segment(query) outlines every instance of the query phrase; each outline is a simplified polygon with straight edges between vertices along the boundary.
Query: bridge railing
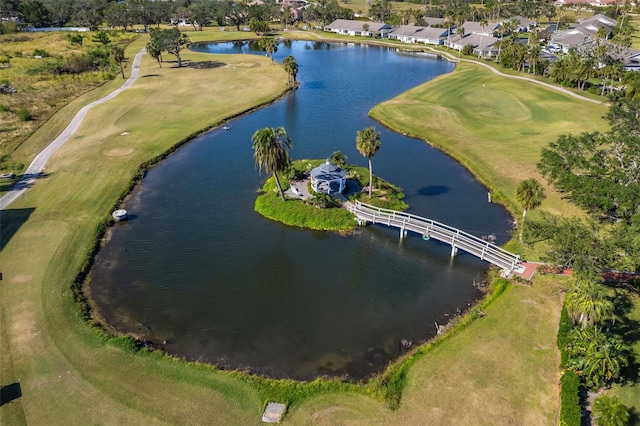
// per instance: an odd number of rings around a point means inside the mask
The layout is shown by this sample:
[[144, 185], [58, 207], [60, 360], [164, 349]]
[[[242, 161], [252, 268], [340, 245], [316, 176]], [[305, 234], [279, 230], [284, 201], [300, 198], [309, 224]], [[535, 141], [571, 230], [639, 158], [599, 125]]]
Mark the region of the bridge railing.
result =
[[452, 245], [452, 256], [458, 248], [507, 270], [513, 270], [520, 262], [519, 256], [511, 253], [496, 245], [451, 226], [429, 219], [407, 213], [376, 207], [355, 200], [355, 204], [347, 205], [348, 210], [361, 219], [371, 222], [383, 224], [400, 228], [401, 232], [412, 231], [421, 234], [426, 238], [432, 238]]

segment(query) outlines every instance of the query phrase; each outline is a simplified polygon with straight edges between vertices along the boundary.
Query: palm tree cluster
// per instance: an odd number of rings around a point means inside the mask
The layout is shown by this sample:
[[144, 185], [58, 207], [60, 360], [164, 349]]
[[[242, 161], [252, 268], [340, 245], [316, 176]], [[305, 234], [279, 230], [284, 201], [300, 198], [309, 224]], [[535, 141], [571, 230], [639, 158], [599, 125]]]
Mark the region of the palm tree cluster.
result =
[[609, 327], [604, 328], [604, 321], [613, 319], [614, 311], [614, 305], [608, 296], [606, 287], [599, 283], [594, 279], [584, 279], [574, 284], [567, 293], [565, 301], [565, 306], [572, 318], [574, 326], [568, 334], [568, 340], [564, 349], [569, 357], [567, 366], [578, 374], [587, 386], [599, 389], [609, 386], [620, 376], [623, 367], [628, 366], [628, 351], [620, 337], [611, 333]]
[[289, 86], [294, 88], [297, 86], [297, 82], [298, 64], [293, 56], [287, 56], [283, 61], [283, 66], [288, 75], [288, 82]]

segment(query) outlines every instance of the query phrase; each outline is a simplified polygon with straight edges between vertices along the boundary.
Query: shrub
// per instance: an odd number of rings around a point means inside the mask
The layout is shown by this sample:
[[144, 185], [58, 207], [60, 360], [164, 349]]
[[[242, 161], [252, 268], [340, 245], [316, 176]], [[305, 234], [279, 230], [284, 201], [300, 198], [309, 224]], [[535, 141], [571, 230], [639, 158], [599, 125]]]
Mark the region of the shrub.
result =
[[73, 44], [80, 45], [84, 44], [83, 43], [83, 36], [79, 34], [69, 34], [68, 37], [69, 42]]
[[462, 49], [462, 54], [465, 55], [473, 55], [474, 51], [473, 45], [469, 44], [466, 44]]
[[7, 105], [1, 104], [0, 105], [0, 112], [6, 112], [10, 111], [10, 109]]
[[561, 400], [560, 423], [569, 426], [580, 426], [582, 413], [579, 394], [580, 380], [577, 374], [574, 371], [566, 370], [561, 379]]
[[17, 112], [18, 117], [20, 121], [24, 122], [33, 120], [33, 116], [30, 111], [24, 108], [20, 108]]
[[33, 50], [33, 56], [47, 57], [51, 56], [50, 55], [46, 50], [37, 48]]
[[18, 27], [16, 23], [11, 21], [7, 21], [9, 22], [5, 22], [0, 25], [0, 34], [10, 34], [17, 33], [18, 31]]
[[562, 368], [566, 367], [569, 361], [569, 354], [567, 350], [568, 346], [570, 342], [570, 333], [572, 329], [572, 322], [567, 310], [566, 307], [563, 306], [560, 317], [559, 326], [557, 337], [557, 346], [560, 351], [561, 355], [560, 367]]

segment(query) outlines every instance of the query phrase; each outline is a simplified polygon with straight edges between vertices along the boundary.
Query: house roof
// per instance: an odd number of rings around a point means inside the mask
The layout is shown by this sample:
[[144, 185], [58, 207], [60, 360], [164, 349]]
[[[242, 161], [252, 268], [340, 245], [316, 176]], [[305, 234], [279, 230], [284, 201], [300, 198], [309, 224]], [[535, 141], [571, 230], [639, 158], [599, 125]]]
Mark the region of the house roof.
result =
[[565, 46], [568, 48], [572, 48], [580, 46], [592, 40], [591, 36], [582, 32], [573, 30], [568, 30], [563, 32], [558, 33], [551, 38], [551, 42], [557, 44]]
[[448, 29], [444, 28], [422, 27], [422, 29], [414, 34], [413, 37], [418, 40], [423, 39], [435, 39], [447, 37]]
[[450, 42], [454, 44], [463, 45], [461, 46], [471, 45], [476, 48], [482, 45], [483, 50], [490, 47], [500, 39], [490, 36], [486, 36], [478, 34], [465, 34], [464, 36], [456, 35], [450, 38]]
[[615, 27], [617, 21], [603, 14], [596, 14], [597, 15], [577, 21], [581, 25], [591, 24], [606, 25], [610, 27]]
[[536, 22], [525, 17], [518, 15], [502, 21], [500, 24], [504, 23], [506, 21], [511, 21], [516, 20], [519, 22], [518, 26], [522, 28], [528, 28], [532, 26], [536, 25]]
[[410, 24], [408, 25], [403, 25], [394, 29], [389, 33], [390, 35], [403, 36], [409, 36], [417, 33], [426, 28], [427, 27], [418, 26], [412, 25], [414, 24]]
[[444, 28], [439, 28], [416, 26], [411, 24], [409, 25], [405, 25], [398, 27], [388, 34], [397, 36], [406, 37], [413, 37], [417, 39], [434, 39], [444, 37], [447, 35], [448, 30]]
[[392, 29], [388, 24], [384, 23], [369, 21], [346, 20], [342, 19], [338, 19], [324, 28], [326, 29], [337, 29], [351, 31], [363, 31], [363, 25], [368, 25], [368, 32], [374, 32], [379, 31], [385, 29]]
[[444, 23], [444, 19], [443, 18], [429, 17], [422, 17], [422, 19], [427, 26], [431, 27], [435, 25], [441, 25]]
[[471, 21], [466, 21], [462, 26], [465, 30], [466, 33], [492, 33], [497, 30], [500, 24], [496, 22], [488, 22], [483, 28], [479, 22]]
[[328, 161], [313, 169], [310, 173], [311, 176], [317, 180], [330, 181], [342, 179], [346, 179], [346, 172], [336, 165], [332, 164]]

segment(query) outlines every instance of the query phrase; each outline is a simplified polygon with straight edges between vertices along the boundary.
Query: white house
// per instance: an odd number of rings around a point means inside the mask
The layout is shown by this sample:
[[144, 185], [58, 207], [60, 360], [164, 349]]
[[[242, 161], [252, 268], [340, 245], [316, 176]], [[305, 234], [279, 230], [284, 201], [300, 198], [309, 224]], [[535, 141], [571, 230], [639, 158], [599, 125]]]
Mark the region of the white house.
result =
[[331, 164], [328, 159], [325, 163], [315, 168], [310, 172], [311, 180], [311, 185], [314, 191], [319, 193], [323, 193], [331, 195], [342, 193], [345, 189], [346, 185], [346, 172], [336, 165]]
[[457, 34], [449, 38], [446, 42], [449, 48], [457, 50], [462, 50], [466, 45], [471, 45], [475, 54], [482, 57], [496, 57], [498, 50], [495, 44], [499, 39], [492, 36], [488, 36], [480, 34], [475, 34], [473, 33], [469, 34], [465, 33], [464, 35]]
[[419, 43], [436, 45], [440, 45], [444, 43], [444, 39], [447, 37], [448, 29], [444, 28], [435, 28], [418, 26], [412, 25], [404, 25], [396, 28], [388, 34], [388, 39], [397, 40], [406, 43]]
[[339, 19], [324, 27], [325, 31], [346, 35], [355, 36], [359, 36], [378, 37], [385, 38], [392, 28], [390, 25], [384, 23], [374, 22]]

